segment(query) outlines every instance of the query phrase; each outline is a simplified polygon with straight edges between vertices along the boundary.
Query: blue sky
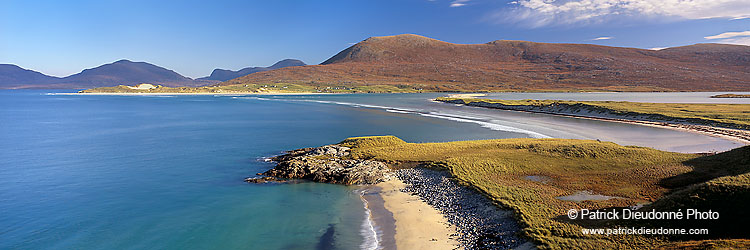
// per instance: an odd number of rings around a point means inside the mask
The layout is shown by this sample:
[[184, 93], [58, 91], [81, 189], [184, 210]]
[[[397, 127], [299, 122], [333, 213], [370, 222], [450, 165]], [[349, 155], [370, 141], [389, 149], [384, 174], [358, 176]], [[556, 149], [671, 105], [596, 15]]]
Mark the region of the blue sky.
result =
[[750, 44], [750, 4], [745, 0], [488, 0], [438, 0], [258, 1], [73, 1], [0, 0], [0, 63], [9, 63], [55, 76], [66, 76], [82, 70], [121, 59], [150, 62], [193, 78], [208, 75], [214, 68], [237, 69], [249, 66], [266, 66], [285, 58], [298, 58], [309, 64], [317, 64], [345, 48], [368, 37], [409, 33], [417, 34], [455, 43], [483, 43], [495, 40], [519, 40], [562, 43], [582, 43], [643, 48], [657, 48], [711, 42]]

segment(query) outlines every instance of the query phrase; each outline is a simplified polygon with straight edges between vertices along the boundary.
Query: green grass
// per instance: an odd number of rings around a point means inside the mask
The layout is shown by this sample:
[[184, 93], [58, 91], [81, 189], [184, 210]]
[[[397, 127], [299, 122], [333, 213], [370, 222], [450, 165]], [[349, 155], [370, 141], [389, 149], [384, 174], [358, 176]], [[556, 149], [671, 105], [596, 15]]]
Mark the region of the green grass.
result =
[[750, 104], [706, 104], [656, 103], [623, 102], [605, 101], [573, 101], [551, 100], [503, 100], [471, 98], [452, 98], [442, 97], [436, 99], [439, 101], [462, 101], [466, 104], [477, 102], [482, 102], [514, 106], [524, 106], [551, 107], [557, 105], [566, 105], [604, 111], [622, 115], [652, 115], [663, 116], [665, 120], [674, 119], [693, 119], [699, 122], [707, 124], [713, 124], [739, 128], [744, 129], [750, 129]]
[[[394, 136], [380, 137], [363, 137], [347, 139], [341, 143], [352, 148], [350, 158], [374, 159], [392, 163], [407, 162], [411, 163], [418, 162], [423, 166], [433, 166], [448, 170], [460, 182], [471, 186], [492, 198], [499, 204], [514, 211], [523, 229], [521, 233], [538, 244], [543, 249], [567, 249], [650, 248], [656, 246], [673, 247], [694, 244], [713, 244], [714, 239], [695, 241], [662, 237], [632, 236], [600, 236], [582, 235], [581, 229], [588, 226], [561, 219], [570, 208], [584, 208], [593, 209], [621, 207], [657, 201], [665, 197], [688, 197], [693, 194], [668, 196], [668, 192], [684, 190], [702, 183], [709, 177], [730, 178], [726, 181], [715, 179], [717, 183], [732, 182], [740, 185], [731, 189], [719, 189], [716, 193], [726, 192], [741, 195], [748, 190], [749, 179], [745, 177], [719, 177], [750, 171], [747, 161], [731, 159], [747, 157], [748, 147], [727, 153], [705, 158], [698, 155], [667, 152], [643, 147], [623, 146], [612, 143], [587, 140], [555, 139], [510, 139], [429, 143], [406, 143]], [[602, 201], [589, 201], [577, 202], [560, 200], [555, 197], [573, 194], [584, 189], [600, 194], [625, 198]], [[531, 175], [548, 177], [550, 181], [543, 183], [526, 179]], [[712, 193], [720, 200], [731, 203], [734, 196], [723, 197]], [[677, 205], [695, 205], [676, 198], [669, 198], [675, 200]], [[662, 183], [670, 177], [675, 179], [669, 188]], [[613, 225], [617, 223], [609, 221], [594, 225]], [[711, 168], [722, 168], [714, 176]], [[697, 174], [700, 178], [678, 178]], [[734, 241], [721, 243], [746, 245]], [[736, 164], [729, 167], [723, 164]]]

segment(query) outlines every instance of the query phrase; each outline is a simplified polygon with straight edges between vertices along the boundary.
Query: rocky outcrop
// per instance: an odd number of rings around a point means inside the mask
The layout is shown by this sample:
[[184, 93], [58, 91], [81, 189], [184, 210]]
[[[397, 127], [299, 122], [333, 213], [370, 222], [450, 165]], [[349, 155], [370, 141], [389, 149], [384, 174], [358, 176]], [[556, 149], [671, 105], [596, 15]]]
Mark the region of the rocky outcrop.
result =
[[285, 183], [289, 182], [289, 180], [275, 177], [267, 176], [262, 176], [258, 177], [250, 177], [245, 179], [245, 182], [252, 183], [260, 184], [267, 183]]
[[267, 176], [279, 178], [300, 179], [305, 179], [317, 182], [348, 185], [369, 184], [374, 184], [392, 179], [392, 172], [388, 165], [380, 161], [356, 159], [347, 158], [350, 148], [337, 145], [327, 145], [322, 147], [300, 149], [291, 151], [286, 154], [272, 158], [272, 160], [278, 162], [277, 166], [261, 174]]

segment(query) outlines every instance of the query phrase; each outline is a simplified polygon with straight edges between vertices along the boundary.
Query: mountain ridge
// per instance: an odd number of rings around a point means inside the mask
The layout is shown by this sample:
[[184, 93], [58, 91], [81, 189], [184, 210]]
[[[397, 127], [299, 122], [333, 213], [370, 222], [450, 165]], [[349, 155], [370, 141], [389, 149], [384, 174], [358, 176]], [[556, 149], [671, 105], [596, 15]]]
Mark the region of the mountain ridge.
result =
[[406, 85], [427, 91], [727, 91], [750, 90], [750, 46], [717, 44], [699, 44], [656, 50], [584, 44], [546, 43], [504, 40], [497, 40], [481, 44], [456, 44], [411, 34], [368, 38], [341, 51], [319, 65], [313, 65], [267, 71], [226, 81], [219, 85], [248, 84], [289, 83], [317, 86]]
[[29, 81], [43, 84], [47, 84], [56, 81], [60, 80], [62, 78], [47, 75], [36, 71], [23, 68], [17, 65], [11, 64], [0, 64], [0, 88], [10, 87], [23, 86], [29, 82]]
[[[46, 75], [40, 72], [23, 68], [13, 64], [0, 64], [0, 89], [33, 88], [67, 88], [71, 89], [84, 88], [109, 87], [121, 85], [134, 85], [142, 83], [156, 84], [171, 87], [195, 87], [215, 84], [222, 81], [206, 77], [194, 79], [182, 75], [172, 70], [146, 62], [138, 62], [125, 59], [121, 59], [111, 63], [107, 63], [96, 67], [84, 69], [77, 73], [64, 77], [57, 77]], [[284, 59], [268, 67], [247, 67], [245, 72], [236, 72], [232, 74], [241, 73], [237, 77], [257, 72], [293, 66], [306, 65], [301, 61], [294, 59]]]
[[197, 86], [201, 84], [196, 82], [192, 79], [184, 76], [174, 71], [146, 62], [136, 62], [125, 59], [121, 59], [112, 63], [106, 64], [96, 67], [83, 70], [79, 73], [64, 77], [59, 84], [66, 84], [88, 86], [114, 86], [122, 84], [139, 83], [154, 83], [172, 87], [179, 86]]
[[286, 59], [279, 61], [270, 66], [266, 67], [247, 67], [236, 71], [223, 69], [218, 68], [213, 70], [210, 76], [198, 78], [195, 80], [209, 80], [224, 81], [229, 80], [247, 75], [258, 72], [272, 70], [287, 67], [299, 66], [303, 66], [307, 65], [303, 61], [295, 59]]

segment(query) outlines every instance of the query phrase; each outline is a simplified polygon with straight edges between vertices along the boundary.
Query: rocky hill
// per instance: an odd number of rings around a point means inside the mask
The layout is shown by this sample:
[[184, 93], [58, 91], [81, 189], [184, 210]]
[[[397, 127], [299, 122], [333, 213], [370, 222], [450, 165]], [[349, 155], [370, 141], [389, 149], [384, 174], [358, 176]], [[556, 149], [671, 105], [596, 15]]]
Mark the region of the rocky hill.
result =
[[21, 68], [15, 65], [9, 64], [4, 64], [0, 65], [0, 89], [5, 88], [58, 88], [63, 89], [68, 88], [84, 88], [107, 87], [122, 85], [136, 85], [142, 83], [148, 83], [174, 87], [181, 86], [187, 86], [194, 87], [217, 83], [219, 81], [212, 81], [194, 80], [171, 70], [152, 64], [145, 62], [135, 62], [127, 60], [120, 60], [115, 62], [88, 69], [84, 69], [79, 73], [64, 77], [56, 77], [48, 76], [38, 72]]
[[41, 85], [53, 83], [60, 80], [60, 78], [46, 75], [35, 71], [22, 68], [16, 65], [10, 64], [0, 64], [0, 88], [23, 88], [30, 85], [36, 84]]
[[87, 87], [114, 86], [122, 84], [145, 83], [153, 83], [168, 86], [198, 86], [208, 84], [201, 82], [197, 82], [174, 71], [145, 62], [134, 62], [127, 60], [120, 60], [109, 64], [105, 64], [91, 69], [86, 69], [79, 73], [61, 79], [57, 84], [63, 84]]
[[271, 70], [278, 69], [286, 67], [299, 66], [303, 66], [308, 65], [300, 60], [292, 59], [284, 59], [268, 67], [249, 67], [241, 69], [237, 71], [228, 70], [224, 69], [214, 69], [210, 76], [199, 78], [195, 80], [225, 81], [240, 77], [254, 73], [258, 72]]
[[290, 83], [319, 87], [375, 85], [395, 85], [430, 91], [517, 91], [542, 90], [653, 91], [750, 91], [750, 46], [717, 44], [701, 44], [657, 50], [615, 47], [585, 44], [558, 44], [500, 40], [482, 44], [455, 44], [420, 36], [402, 35], [369, 38], [342, 51], [319, 65], [287, 68], [253, 74], [221, 83], [221, 85], [249, 84]]

